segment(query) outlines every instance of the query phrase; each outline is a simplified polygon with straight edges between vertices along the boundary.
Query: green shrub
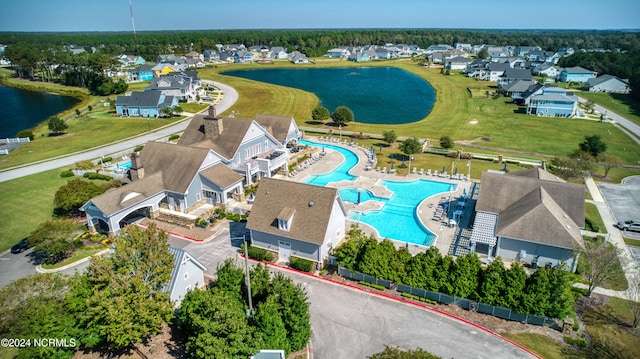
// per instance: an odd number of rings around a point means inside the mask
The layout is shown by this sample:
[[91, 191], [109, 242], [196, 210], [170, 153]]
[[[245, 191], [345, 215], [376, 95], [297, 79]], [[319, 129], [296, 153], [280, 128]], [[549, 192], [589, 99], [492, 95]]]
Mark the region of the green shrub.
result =
[[267, 261], [271, 262], [274, 261], [275, 258], [273, 253], [269, 251], [267, 251], [264, 259]]
[[307, 272], [312, 272], [314, 264], [312, 261], [300, 258], [292, 257], [290, 259], [290, 265], [292, 268]]
[[227, 219], [231, 221], [238, 222], [242, 219], [241, 218], [240, 214], [235, 213], [227, 213], [226, 216]]
[[17, 135], [18, 138], [28, 138], [31, 140], [29, 141], [33, 141], [35, 137], [33, 131], [31, 130], [23, 130], [17, 133]]
[[105, 157], [100, 160], [104, 163], [112, 161], [113, 159], [112, 157], [108, 156], [109, 157]]
[[564, 338], [565, 343], [569, 344], [570, 345], [577, 346], [581, 348], [585, 348], [587, 347], [587, 343], [584, 339], [580, 338], [576, 338], [576, 339], [566, 336]]
[[382, 291], [386, 288], [385, 287], [380, 285], [375, 284], [364, 281], [360, 281], [359, 284], [366, 286]]
[[207, 220], [200, 218], [196, 218], [195, 221], [195, 226], [202, 228], [206, 228], [207, 227], [209, 223]]
[[585, 230], [593, 232], [599, 232], [600, 230], [599, 226], [593, 221], [589, 218], [585, 218]]
[[60, 177], [64, 178], [69, 177], [73, 177], [74, 175], [74, 173], [70, 170], [66, 170], [68, 171], [64, 171], [60, 173]]
[[136, 147], [135, 147], [133, 151], [134, 152], [140, 152], [144, 147], [144, 145], [140, 145]]
[[180, 138], [180, 135], [174, 134], [175, 135], [171, 135], [168, 139], [168, 141], [172, 141]]
[[[261, 248], [254, 247], [250, 246], [248, 246], [248, 254], [249, 258], [256, 259], [254, 260], [262, 261], [266, 259], [267, 257], [267, 251]], [[273, 260], [273, 255], [271, 255], [271, 260]], [[244, 252], [244, 245], [243, 247], [243, 254]]]
[[111, 176], [100, 174], [92, 172], [85, 172], [83, 176], [83, 177], [91, 180], [95, 180], [95, 179], [107, 181], [111, 180], [112, 178]]

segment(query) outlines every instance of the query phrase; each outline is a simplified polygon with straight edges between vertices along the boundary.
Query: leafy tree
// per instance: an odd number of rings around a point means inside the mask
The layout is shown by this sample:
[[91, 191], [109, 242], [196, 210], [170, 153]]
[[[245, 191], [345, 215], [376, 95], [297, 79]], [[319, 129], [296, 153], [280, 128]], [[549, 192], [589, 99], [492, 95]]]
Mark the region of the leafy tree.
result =
[[579, 270], [588, 281], [588, 285], [587, 296], [590, 297], [596, 287], [601, 285], [612, 278], [619, 263], [616, 247], [612, 243], [606, 242], [602, 236], [595, 238], [584, 237], [584, 243], [585, 247], [581, 253], [586, 262], [586, 267]]
[[113, 93], [116, 94], [121, 94], [125, 93], [128, 89], [128, 85], [129, 86], [123, 79], [120, 79], [114, 83]]
[[600, 153], [597, 157], [597, 161], [599, 165], [603, 166], [604, 170], [604, 177], [607, 177], [609, 172], [611, 169], [615, 168], [621, 164], [621, 160], [616, 156], [608, 153]]
[[490, 263], [482, 273], [482, 283], [480, 287], [480, 300], [484, 303], [491, 305], [506, 306], [506, 302], [503, 296], [503, 292], [505, 291], [507, 284], [504, 283], [505, 269], [503, 261], [498, 257]]
[[33, 141], [35, 137], [33, 131], [31, 130], [23, 130], [19, 132], [18, 132], [16, 136], [19, 138], [29, 138], [30, 141]]
[[479, 278], [481, 270], [481, 263], [475, 252], [471, 252], [457, 258], [451, 272], [452, 287], [453, 291], [449, 294], [460, 297], [472, 299], [478, 299], [478, 295], [477, 291], [479, 286]]
[[378, 278], [396, 281], [400, 281], [400, 279], [403, 274], [398, 272], [392, 265], [393, 262], [396, 255], [395, 247], [391, 241], [385, 238], [382, 242], [378, 242], [375, 240], [368, 240], [363, 248], [362, 260], [358, 264], [357, 270], [361, 272]]
[[387, 143], [389, 147], [393, 142], [394, 142], [397, 140], [397, 136], [394, 130], [383, 131], [383, 141]]
[[585, 108], [589, 113], [593, 113], [594, 107], [595, 107], [595, 103], [591, 101], [586, 101], [583, 105]]
[[564, 318], [571, 312], [574, 305], [573, 295], [571, 291], [572, 280], [571, 279], [570, 274], [566, 269], [564, 263], [558, 268], [550, 269], [549, 278], [549, 307], [545, 315], [555, 318]]
[[270, 284], [271, 280], [269, 271], [267, 267], [259, 264], [252, 268], [249, 273], [251, 285], [252, 298], [254, 303], [264, 302], [267, 298], [269, 294]]
[[185, 111], [184, 110], [180, 105], [177, 105], [172, 107], [174, 113], [179, 114], [180, 114]]
[[56, 116], [55, 116], [48, 118], [48, 128], [51, 132], [56, 133], [62, 133], [64, 130], [68, 128], [68, 125], [63, 120]]
[[448, 136], [442, 136], [440, 139], [440, 146], [445, 149], [449, 149], [454, 147], [454, 143], [452, 139]]
[[75, 111], [76, 116], [79, 117], [81, 116], [81, 112], [80, 110], [76, 108]]
[[608, 146], [602, 141], [601, 136], [597, 135], [593, 135], [589, 136], [585, 136], [585, 140], [579, 144], [579, 149], [589, 154], [593, 157], [596, 157], [602, 153], [606, 152]]
[[173, 114], [173, 108], [166, 106], [168, 107], [163, 107], [160, 112], [167, 117], [171, 117]]
[[452, 284], [453, 280], [451, 277], [450, 273], [453, 269], [454, 265], [454, 260], [452, 256], [448, 255], [443, 257], [442, 256], [436, 271], [434, 272], [434, 276], [438, 285], [438, 291], [447, 294], [453, 294], [453, 288]]
[[586, 153], [578, 150], [568, 157], [554, 157], [551, 161], [551, 172], [564, 179], [578, 178], [586, 176], [591, 176], [596, 170], [592, 157]]
[[257, 329], [262, 335], [263, 341], [263, 346], [266, 348], [284, 350], [286, 356], [290, 351], [289, 342], [287, 337], [288, 333], [282, 318], [281, 312], [289, 308], [282, 308], [276, 296], [268, 296], [265, 301], [259, 303], [256, 309], [256, 313], [255, 318]]
[[60, 216], [79, 217], [81, 216], [81, 212], [79, 208], [92, 198], [105, 192], [105, 189], [104, 189], [92, 182], [78, 178], [71, 180], [57, 190], [54, 197], [54, 213]]
[[403, 141], [398, 145], [399, 150], [403, 152], [404, 154], [409, 155], [415, 154], [421, 152], [422, 148], [422, 145], [418, 139], [414, 137], [415, 138], [410, 138]]
[[197, 289], [188, 292], [181, 304], [178, 314], [180, 321], [180, 328], [185, 338], [186, 353], [189, 358], [246, 358], [256, 353], [260, 348], [261, 341], [256, 338], [255, 330], [248, 323], [243, 302], [232, 292], [216, 288], [203, 290]]
[[227, 258], [222, 264], [218, 266], [216, 274], [217, 278], [216, 287], [224, 291], [228, 291], [232, 293], [236, 293], [240, 297], [242, 294], [242, 288], [244, 284], [245, 278], [243, 270], [235, 265], [233, 259]]
[[441, 359], [441, 357], [432, 354], [420, 348], [405, 351], [400, 349], [396, 347], [392, 347], [385, 345], [384, 351], [380, 352], [368, 357], [370, 359]]
[[345, 125], [349, 122], [352, 122], [354, 119], [354, 115], [352, 111], [348, 107], [344, 106], [338, 106], [332, 114], [331, 117], [334, 123], [338, 125]]
[[88, 105], [87, 110], [88, 108], [88, 112], [91, 112], [93, 108], [91, 105]]
[[83, 232], [83, 226], [68, 219], [56, 219], [42, 223], [33, 231], [29, 237], [30, 244], [34, 246], [34, 252], [46, 257], [46, 263], [56, 263], [73, 252], [75, 248], [72, 242], [76, 236]]
[[524, 309], [522, 305], [522, 301], [526, 285], [527, 275], [521, 263], [513, 263], [510, 268], [510, 269], [504, 272], [503, 282], [507, 284], [504, 290], [503, 299], [506, 307], [507, 307], [520, 312], [524, 312]]
[[277, 298], [281, 308], [286, 309], [281, 311], [282, 319], [287, 330], [289, 342], [289, 346], [292, 352], [298, 351], [304, 348], [308, 342], [311, 336], [311, 328], [309, 310], [309, 303], [307, 295], [304, 289], [298, 285], [294, 285], [291, 279], [286, 277], [281, 273], [277, 273], [273, 278], [271, 284], [272, 290], [272, 294]]
[[109, 256], [94, 257], [89, 267], [87, 275], [94, 288], [87, 314], [92, 318], [88, 325], [89, 330], [97, 330], [111, 348], [128, 348], [135, 342], [140, 342], [149, 335], [158, 334], [161, 330], [161, 325], [168, 322], [172, 316], [172, 307], [168, 295], [164, 290], [169, 283], [174, 259], [168, 249], [166, 233], [151, 224], [146, 230], [136, 226], [127, 226], [120, 235], [114, 239], [114, 247]]
[[550, 280], [549, 276], [550, 268], [543, 267], [536, 270], [527, 280], [523, 300], [523, 306], [525, 313], [540, 315], [545, 315], [548, 311], [550, 307]]
[[319, 104], [319, 105], [315, 107], [312, 111], [312, 119], [315, 121], [323, 121], [329, 118], [330, 118], [330, 113], [328, 109]]
[[489, 54], [487, 50], [486, 49], [482, 49], [478, 54], [478, 58], [481, 59], [487, 59], [489, 56]]
[[411, 286], [416, 287], [423, 288], [430, 291], [437, 291], [440, 286], [436, 279], [435, 273], [439, 270], [438, 265], [442, 258], [439, 250], [435, 247], [430, 247], [426, 252], [417, 254], [405, 267], [405, 275], [402, 282]]

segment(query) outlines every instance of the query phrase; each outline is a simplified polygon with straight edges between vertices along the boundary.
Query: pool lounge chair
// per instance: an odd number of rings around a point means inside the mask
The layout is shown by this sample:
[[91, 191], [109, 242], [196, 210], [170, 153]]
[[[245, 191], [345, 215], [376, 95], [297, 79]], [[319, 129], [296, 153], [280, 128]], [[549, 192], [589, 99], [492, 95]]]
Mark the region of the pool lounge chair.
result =
[[426, 174], [430, 176], [431, 174], [432, 176], [432, 170], [430, 169], [429, 168]]
[[438, 176], [438, 170], [434, 170], [433, 175], [434, 176]]
[[415, 167], [414, 166], [412, 172], [413, 174], [417, 173], [417, 168]]
[[425, 169], [421, 168], [418, 173], [421, 175], [425, 174], [424, 173], [424, 170]]
[[387, 169], [388, 168], [384, 167], [383, 166], [382, 173], [387, 173]]

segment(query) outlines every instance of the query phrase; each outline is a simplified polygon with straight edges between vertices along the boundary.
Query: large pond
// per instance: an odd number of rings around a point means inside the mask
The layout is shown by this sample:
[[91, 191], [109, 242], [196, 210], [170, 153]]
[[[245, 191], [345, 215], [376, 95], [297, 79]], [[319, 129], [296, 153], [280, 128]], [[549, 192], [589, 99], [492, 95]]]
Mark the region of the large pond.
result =
[[0, 129], [0, 138], [13, 137], [21, 130], [33, 128], [40, 123], [47, 120], [51, 116], [55, 115], [72, 107], [80, 101], [74, 97], [62, 96], [41, 92], [29, 91], [15, 88], [0, 86]]
[[241, 70], [224, 72], [221, 74], [233, 76], [289, 87], [301, 89], [316, 94], [322, 102], [323, 106], [333, 112], [336, 107], [343, 105], [348, 107], [353, 111], [356, 122], [379, 124], [400, 124], [418, 121], [426, 117], [433, 107], [435, 100], [435, 91], [429, 83], [416, 75], [401, 69], [393, 67], [362, 67], [356, 68], [271, 69]]

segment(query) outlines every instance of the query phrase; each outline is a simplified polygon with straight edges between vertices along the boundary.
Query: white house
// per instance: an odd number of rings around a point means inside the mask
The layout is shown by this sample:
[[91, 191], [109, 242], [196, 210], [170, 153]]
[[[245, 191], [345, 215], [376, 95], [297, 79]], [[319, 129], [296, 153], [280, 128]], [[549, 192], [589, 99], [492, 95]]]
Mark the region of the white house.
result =
[[347, 212], [337, 189], [269, 178], [265, 178], [260, 183], [255, 196], [255, 200], [246, 226], [250, 231], [253, 246], [277, 252], [280, 260], [288, 261], [291, 256], [322, 263], [326, 260], [330, 251], [340, 243], [345, 235], [345, 223]]
[[596, 92], [619, 93], [627, 94], [630, 92], [629, 79], [621, 79], [615, 76], [605, 74], [600, 76], [596, 78], [589, 79], [585, 84], [585, 89], [591, 92]]

